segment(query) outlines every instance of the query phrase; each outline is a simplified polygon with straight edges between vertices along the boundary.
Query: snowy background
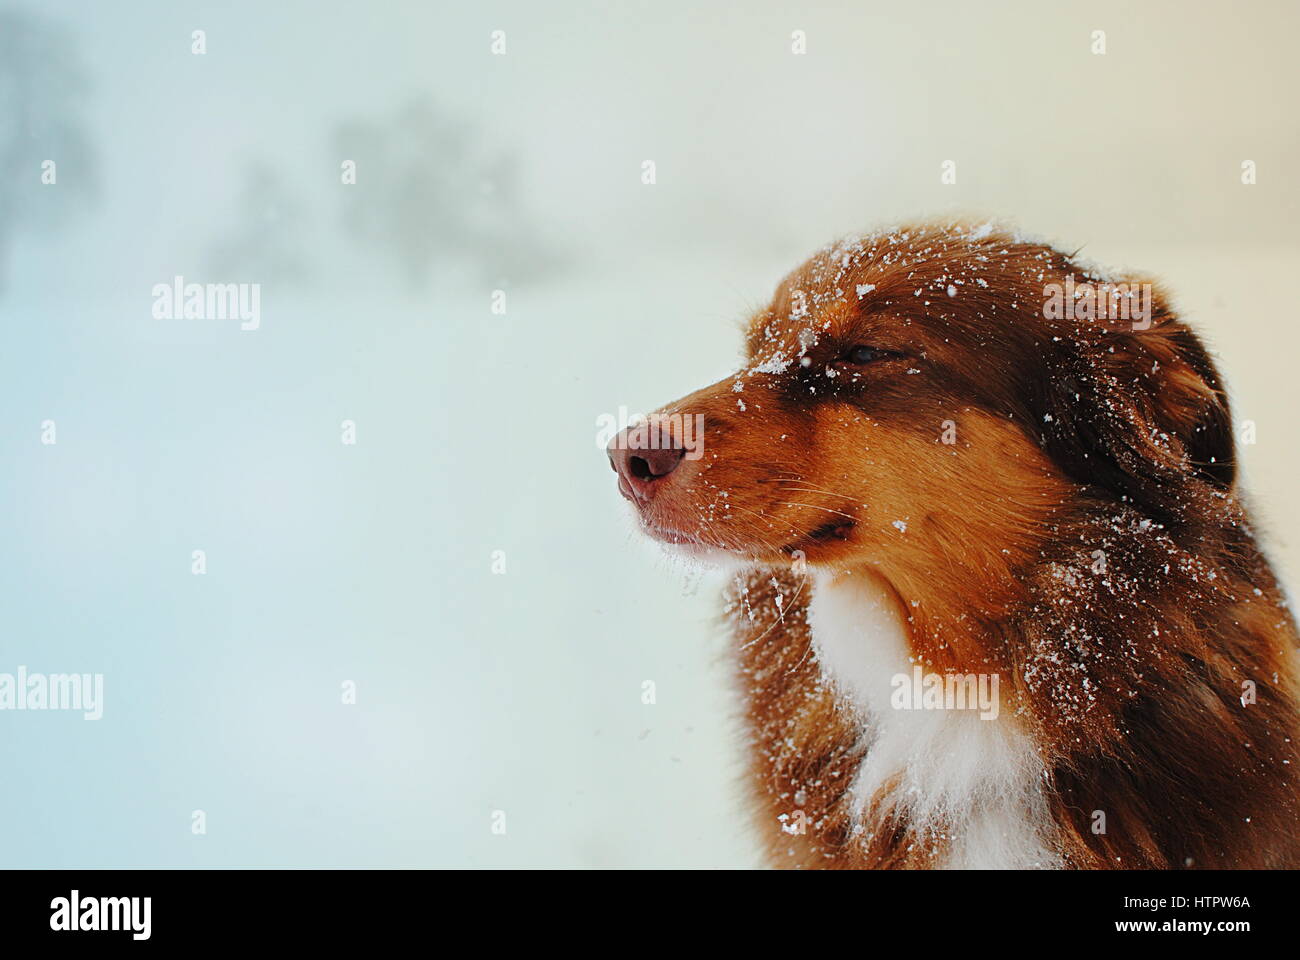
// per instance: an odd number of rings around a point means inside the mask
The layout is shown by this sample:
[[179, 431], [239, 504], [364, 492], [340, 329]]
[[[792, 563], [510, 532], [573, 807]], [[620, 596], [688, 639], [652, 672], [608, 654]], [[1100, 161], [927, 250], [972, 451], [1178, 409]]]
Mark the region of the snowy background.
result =
[[[1293, 3], [1202, 4], [592, 3], [54, 2], [0, 4], [0, 517], [0, 671], [103, 672], [105, 715], [0, 712], [0, 865], [750, 866], [758, 856], [739, 790], [742, 754], [724, 638], [713, 628], [719, 580], [682, 571], [636, 538], [595, 437], [598, 415], [649, 409], [727, 373], [738, 357], [737, 320], [766, 298], [781, 275], [827, 239], [899, 218], [953, 211], [1005, 217], [1108, 265], [1140, 267], [1164, 278], [1222, 358], [1239, 420], [1254, 420], [1258, 442], [1242, 449], [1247, 484], [1284, 573], [1299, 570], [1296, 275], [1300, 145]], [[155, 320], [150, 289], [174, 278], [261, 284], [261, 329], [245, 333], [234, 320]], [[206, 550], [208, 573], [191, 575], [192, 550]], [[57, 445], [39, 442], [43, 420], [57, 422]], [[957, 162], [957, 184], [940, 184], [942, 161]], [[357, 444], [340, 443], [342, 420], [356, 421]], [[40, 183], [44, 160], [57, 161], [57, 184]], [[507, 313], [490, 311], [492, 290], [507, 291]], [[1258, 184], [1240, 183], [1245, 159], [1257, 163]], [[506, 55], [491, 54], [492, 31], [506, 31]], [[339, 182], [346, 159], [357, 161], [356, 185]], [[1106, 30], [1106, 54], [1092, 54], [1093, 30]], [[206, 31], [206, 54], [190, 52], [195, 29]], [[807, 54], [791, 53], [793, 31], [805, 31]], [[193, 810], [205, 811], [207, 834], [191, 832]], [[656, 163], [656, 184], [640, 182], [644, 160]]]

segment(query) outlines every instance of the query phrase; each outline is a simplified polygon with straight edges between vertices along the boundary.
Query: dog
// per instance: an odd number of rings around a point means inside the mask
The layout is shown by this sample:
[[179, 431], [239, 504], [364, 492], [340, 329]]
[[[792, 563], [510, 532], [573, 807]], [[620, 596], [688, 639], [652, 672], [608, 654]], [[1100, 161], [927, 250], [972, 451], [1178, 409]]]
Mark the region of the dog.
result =
[[[617, 434], [608, 445], [609, 461], [644, 533], [683, 553], [737, 568], [726, 602], [749, 745], [749, 793], [770, 864], [795, 868], [1244, 868], [1300, 866], [1300, 716], [1296, 624], [1238, 491], [1229, 401], [1211, 356], [1156, 284], [1141, 277], [1114, 278], [1053, 247], [991, 224], [925, 222], [843, 240], [822, 249], [781, 281], [770, 303], [748, 320], [743, 367]], [[704, 430], [687, 455], [684, 425], [699, 422]]]

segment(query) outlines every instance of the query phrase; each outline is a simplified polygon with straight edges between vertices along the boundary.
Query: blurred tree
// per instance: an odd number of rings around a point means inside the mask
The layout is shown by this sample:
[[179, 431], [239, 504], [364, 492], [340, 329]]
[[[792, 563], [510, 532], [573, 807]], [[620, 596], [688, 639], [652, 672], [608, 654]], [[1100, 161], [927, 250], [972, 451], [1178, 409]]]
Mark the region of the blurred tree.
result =
[[427, 100], [413, 101], [388, 119], [344, 122], [336, 129], [333, 145], [341, 161], [352, 160], [356, 165], [356, 185], [344, 187], [344, 226], [350, 240], [364, 245], [391, 263], [411, 287], [423, 286], [437, 272], [470, 272], [487, 281], [525, 281], [541, 277], [559, 266], [560, 256], [549, 239], [536, 229], [519, 200], [516, 162], [512, 155], [490, 148], [471, 125], [438, 112]]
[[209, 250], [208, 265], [215, 277], [240, 278], [246, 281], [292, 283], [313, 276], [307, 253], [311, 246], [307, 209], [282, 177], [264, 161], [255, 161], [246, 169], [236, 204], [237, 227], [229, 234], [218, 239]]
[[8, 256], [16, 235], [23, 229], [42, 231], [55, 228], [88, 207], [96, 194], [94, 155], [82, 112], [89, 88], [72, 39], [64, 29], [16, 11], [0, 11], [0, 291], [3, 287]]

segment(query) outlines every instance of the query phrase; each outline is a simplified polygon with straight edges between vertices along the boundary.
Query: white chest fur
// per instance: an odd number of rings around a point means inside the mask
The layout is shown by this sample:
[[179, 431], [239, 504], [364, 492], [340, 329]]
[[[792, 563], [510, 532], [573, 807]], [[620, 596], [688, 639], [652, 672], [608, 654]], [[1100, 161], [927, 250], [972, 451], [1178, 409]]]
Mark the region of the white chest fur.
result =
[[[895, 596], [874, 576], [856, 573], [822, 573], [815, 578], [808, 616], [823, 674], [860, 715], [869, 748], [851, 789], [860, 818], [874, 797], [885, 808], [900, 809], [917, 829], [946, 837], [944, 866], [955, 868], [1023, 868], [1060, 866], [1060, 857], [1051, 850], [1051, 824], [1042, 790], [1043, 768], [1034, 745], [1010, 714], [1002, 711], [990, 720], [974, 709], [898, 709], [891, 700], [899, 675], [911, 678], [915, 664]], [[863, 821], [860, 825], [869, 833], [874, 825]]]

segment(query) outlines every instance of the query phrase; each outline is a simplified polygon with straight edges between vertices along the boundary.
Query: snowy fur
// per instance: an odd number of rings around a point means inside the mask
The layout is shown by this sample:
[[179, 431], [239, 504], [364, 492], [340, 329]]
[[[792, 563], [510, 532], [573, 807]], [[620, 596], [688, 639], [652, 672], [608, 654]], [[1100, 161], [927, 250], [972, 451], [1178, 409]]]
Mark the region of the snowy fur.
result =
[[[822, 670], [838, 692], [853, 703], [863, 720], [863, 736], [869, 737], [869, 749], [857, 774], [852, 790], [859, 818], [879, 792], [886, 807], [897, 806], [923, 835], [948, 831], [942, 865], [952, 868], [1009, 868], [1060, 867], [1059, 859], [1050, 849], [1051, 822], [1042, 790], [1044, 771], [1033, 744], [1007, 712], [988, 720], [971, 710], [901, 710], [891, 707], [891, 677], [911, 673], [914, 662], [894, 598], [873, 578], [867, 575], [826, 573], [817, 577], [809, 610], [809, 622]], [[870, 832], [873, 824], [862, 822], [861, 829]]]

